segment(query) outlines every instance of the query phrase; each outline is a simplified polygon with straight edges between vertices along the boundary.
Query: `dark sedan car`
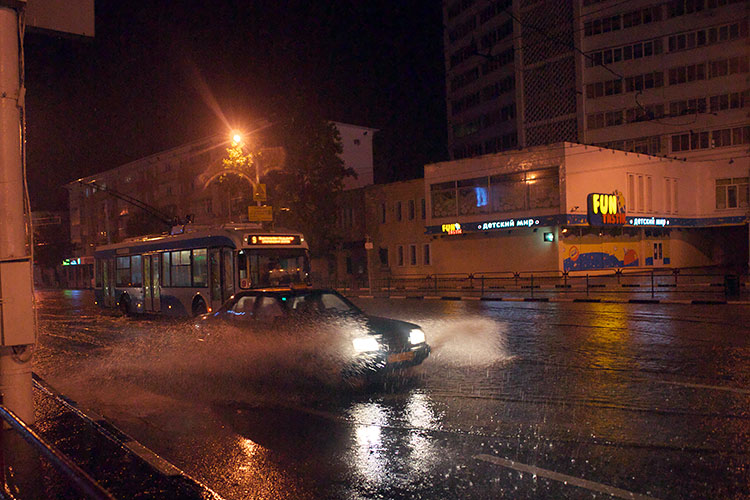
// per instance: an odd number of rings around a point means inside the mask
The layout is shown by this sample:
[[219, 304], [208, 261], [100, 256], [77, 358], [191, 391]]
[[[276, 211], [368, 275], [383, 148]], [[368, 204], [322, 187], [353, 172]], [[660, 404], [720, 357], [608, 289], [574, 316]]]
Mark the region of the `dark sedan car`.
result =
[[227, 324], [260, 335], [273, 335], [277, 332], [301, 332], [308, 328], [322, 329], [342, 333], [336, 340], [346, 347], [347, 363], [342, 369], [345, 377], [361, 375], [381, 374], [389, 371], [418, 365], [426, 359], [430, 352], [424, 333], [418, 325], [398, 320], [367, 315], [350, 301], [335, 291], [324, 289], [263, 289], [243, 291], [234, 295], [215, 313], [203, 315], [195, 326], [200, 330], [208, 331], [217, 324]]

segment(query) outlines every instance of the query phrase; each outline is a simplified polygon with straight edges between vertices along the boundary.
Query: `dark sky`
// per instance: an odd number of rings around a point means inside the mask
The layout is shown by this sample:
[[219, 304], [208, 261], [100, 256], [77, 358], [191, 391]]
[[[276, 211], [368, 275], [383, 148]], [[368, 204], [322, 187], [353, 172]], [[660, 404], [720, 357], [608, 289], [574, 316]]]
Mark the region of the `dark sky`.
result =
[[381, 129], [376, 138], [376, 182], [393, 181], [421, 176], [424, 163], [445, 159], [445, 99], [440, 1], [427, 2], [259, 0], [213, 1], [158, 0], [143, 2], [96, 0], [96, 36], [92, 39], [73, 39], [26, 33], [27, 134], [27, 165], [33, 209], [37, 210], [66, 208], [65, 183], [170, 148], [227, 130], [227, 124], [240, 127], [260, 118], [280, 119], [278, 111], [290, 96], [299, 95], [329, 119]]

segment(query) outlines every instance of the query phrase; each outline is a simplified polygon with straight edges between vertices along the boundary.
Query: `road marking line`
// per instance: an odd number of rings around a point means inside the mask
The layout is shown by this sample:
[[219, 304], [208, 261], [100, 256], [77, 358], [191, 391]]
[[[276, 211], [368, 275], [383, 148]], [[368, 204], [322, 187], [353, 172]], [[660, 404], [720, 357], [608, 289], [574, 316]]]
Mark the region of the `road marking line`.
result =
[[484, 454], [480, 454], [473, 458], [519, 471], [529, 473], [579, 487], [611, 495], [619, 498], [643, 500], [655, 500], [654, 497], [647, 496], [595, 482], [537, 467], [494, 456]]
[[741, 394], [750, 394], [750, 390], [732, 387], [724, 386], [717, 386], [711, 385], [690, 383], [673, 381], [664, 380], [660, 379], [656, 379], [644, 378], [644, 380], [648, 380], [659, 383], [681, 386], [693, 388], [709, 389], [713, 390], [717, 390], [740, 393]]

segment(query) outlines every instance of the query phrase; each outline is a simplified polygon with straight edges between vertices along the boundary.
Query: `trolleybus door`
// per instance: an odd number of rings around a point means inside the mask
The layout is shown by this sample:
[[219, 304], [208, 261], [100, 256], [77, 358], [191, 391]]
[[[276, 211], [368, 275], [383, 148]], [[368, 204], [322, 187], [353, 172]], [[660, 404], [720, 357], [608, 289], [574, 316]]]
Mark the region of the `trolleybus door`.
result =
[[115, 292], [115, 278], [114, 259], [107, 259], [102, 262], [103, 268], [103, 302], [106, 307], [116, 307]]
[[222, 304], [223, 278], [223, 274], [221, 271], [221, 249], [214, 248], [209, 250], [209, 270], [210, 282], [209, 286], [210, 292], [210, 306], [212, 310], [219, 308]]
[[143, 255], [143, 277], [144, 309], [147, 311], [160, 312], [160, 293], [159, 289], [160, 283], [159, 275], [160, 263], [160, 259], [158, 254]]
[[214, 248], [209, 250], [210, 283], [211, 306], [214, 310], [218, 308], [234, 293], [234, 283], [233, 254], [232, 250], [227, 248], [223, 249]]

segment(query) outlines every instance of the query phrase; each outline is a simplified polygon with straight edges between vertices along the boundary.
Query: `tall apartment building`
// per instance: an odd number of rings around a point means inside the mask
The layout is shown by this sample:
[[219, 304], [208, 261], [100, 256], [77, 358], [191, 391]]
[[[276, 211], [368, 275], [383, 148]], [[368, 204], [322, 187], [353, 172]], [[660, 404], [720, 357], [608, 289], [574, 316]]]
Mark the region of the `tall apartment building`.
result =
[[449, 152], [456, 159], [562, 141], [569, 141], [661, 156], [748, 164], [750, 145], [750, 69], [748, 37], [749, 1], [743, 0], [447, 0], [443, 3], [445, 24], [445, 50]]

